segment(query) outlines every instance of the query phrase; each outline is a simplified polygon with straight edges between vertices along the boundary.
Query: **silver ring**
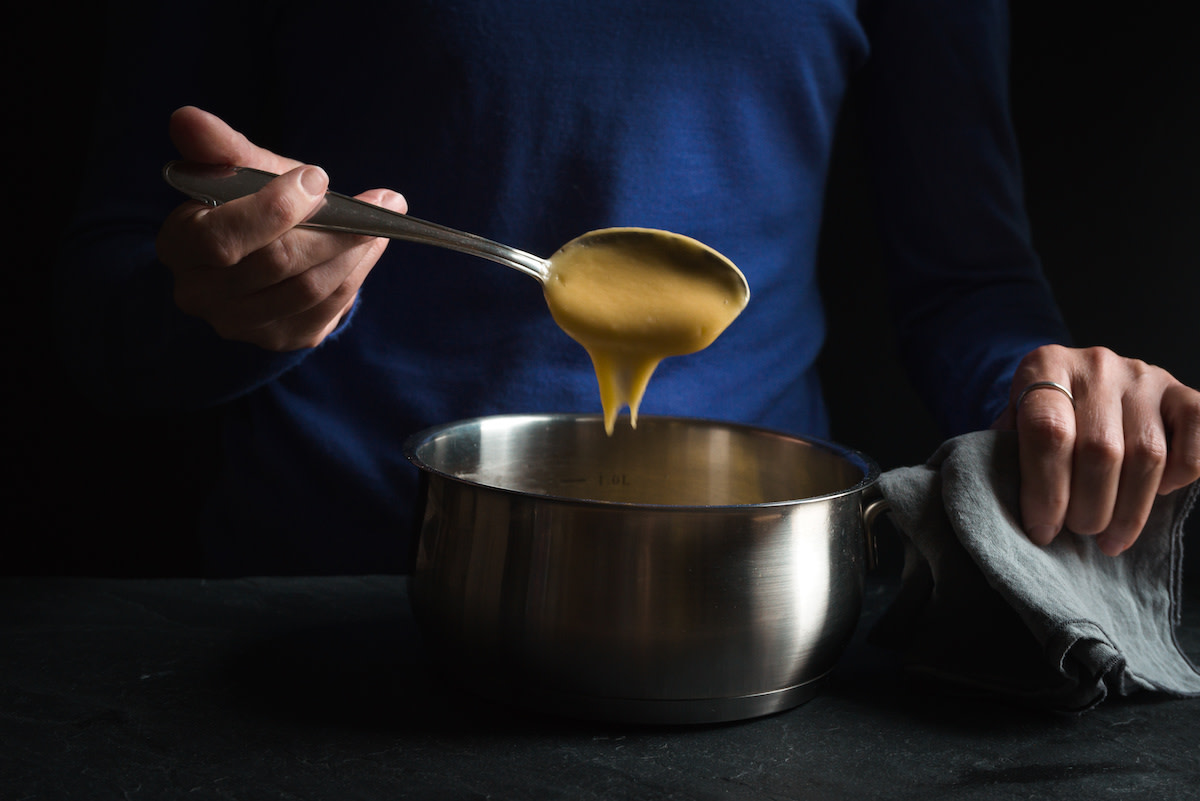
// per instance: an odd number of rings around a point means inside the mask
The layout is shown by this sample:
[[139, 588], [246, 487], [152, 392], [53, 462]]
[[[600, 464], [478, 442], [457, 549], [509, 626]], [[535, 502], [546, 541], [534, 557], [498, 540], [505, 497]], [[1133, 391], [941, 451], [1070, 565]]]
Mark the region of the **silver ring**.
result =
[[1038, 381], [1030, 384], [1021, 391], [1016, 400], [1014, 406], [1014, 410], [1018, 410], [1025, 396], [1032, 391], [1040, 389], [1051, 389], [1062, 392], [1071, 402], [1074, 409], [1075, 404], [1075, 398], [1069, 389], [1065, 386], [1059, 383], [1052, 381]]

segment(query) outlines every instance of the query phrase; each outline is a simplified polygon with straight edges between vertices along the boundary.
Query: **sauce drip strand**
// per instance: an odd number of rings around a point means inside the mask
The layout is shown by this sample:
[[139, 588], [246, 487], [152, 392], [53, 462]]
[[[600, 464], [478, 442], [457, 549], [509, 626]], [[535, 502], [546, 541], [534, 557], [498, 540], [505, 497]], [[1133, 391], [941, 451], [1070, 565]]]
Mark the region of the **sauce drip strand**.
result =
[[726, 258], [693, 239], [669, 232], [636, 228], [613, 228], [590, 232], [567, 244], [549, 258], [549, 276], [544, 285], [545, 298], [555, 322], [590, 354], [597, 376], [607, 433], [612, 434], [621, 407], [628, 406], [632, 425], [636, 427], [638, 408], [653, 372], [664, 357], [693, 353], [710, 345], [742, 311], [748, 300], [743, 277]]

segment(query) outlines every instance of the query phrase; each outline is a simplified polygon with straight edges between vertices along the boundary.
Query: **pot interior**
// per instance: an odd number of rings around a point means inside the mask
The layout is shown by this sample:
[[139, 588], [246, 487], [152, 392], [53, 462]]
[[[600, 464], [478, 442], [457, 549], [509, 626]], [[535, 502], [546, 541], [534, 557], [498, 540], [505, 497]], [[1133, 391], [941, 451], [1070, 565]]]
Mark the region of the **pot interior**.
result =
[[760, 428], [720, 422], [668, 417], [642, 416], [635, 431], [623, 421], [611, 437], [606, 434], [600, 416], [542, 415], [502, 415], [458, 422], [422, 433], [408, 442], [408, 457], [420, 468], [467, 482], [511, 492], [603, 503], [678, 506], [722, 506], [776, 503], [823, 497], [855, 491], [876, 480], [879, 468], [863, 454], [824, 442], [793, 437]]

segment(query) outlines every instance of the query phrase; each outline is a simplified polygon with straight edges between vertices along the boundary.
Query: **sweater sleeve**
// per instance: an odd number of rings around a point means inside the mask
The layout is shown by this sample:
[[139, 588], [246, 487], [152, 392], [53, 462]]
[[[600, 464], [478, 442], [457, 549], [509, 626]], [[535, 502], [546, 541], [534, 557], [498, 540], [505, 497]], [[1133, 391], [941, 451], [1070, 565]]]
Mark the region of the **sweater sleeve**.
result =
[[1009, 25], [1007, 4], [1001, 0], [965, 3], [958, 0], [873, 0], [863, 6], [862, 17], [872, 43], [872, 56], [867, 70], [864, 118], [894, 318], [898, 326], [900, 348], [914, 383], [948, 435], [988, 427], [1006, 406], [1011, 379], [1022, 356], [1045, 343], [1067, 344], [1070, 338], [1033, 249], [1023, 202], [1019, 156], [1008, 103]]
[[[211, 32], [172, 17], [177, 11], [160, 10], [159, 17], [111, 14], [102, 94], [96, 105], [75, 214], [57, 254], [53, 327], [64, 366], [86, 397], [107, 410], [130, 413], [197, 408], [212, 405], [253, 390], [303, 360], [310, 350], [276, 354], [248, 344], [221, 340], [206, 322], [184, 315], [174, 304], [171, 272], [155, 258], [155, 238], [163, 218], [185, 198], [164, 184], [159, 174], [165, 161], [177, 157], [165, 133], [171, 110], [186, 103], [205, 103], [218, 110], [230, 108], [245, 91], [231, 92], [228, 87], [254, 83], [254, 74], [238, 76], [230, 68], [201, 57], [200, 45]], [[254, 70], [242, 61], [239, 68]], [[254, 119], [248, 111], [239, 117]]]
[[249, 344], [221, 340], [205, 322], [185, 316], [174, 306], [171, 272], [154, 257], [154, 233], [152, 224], [126, 224], [103, 215], [71, 234], [58, 265], [55, 329], [64, 363], [82, 393], [99, 407], [119, 414], [194, 409], [214, 405], [249, 392], [304, 360], [310, 349], [276, 354]]

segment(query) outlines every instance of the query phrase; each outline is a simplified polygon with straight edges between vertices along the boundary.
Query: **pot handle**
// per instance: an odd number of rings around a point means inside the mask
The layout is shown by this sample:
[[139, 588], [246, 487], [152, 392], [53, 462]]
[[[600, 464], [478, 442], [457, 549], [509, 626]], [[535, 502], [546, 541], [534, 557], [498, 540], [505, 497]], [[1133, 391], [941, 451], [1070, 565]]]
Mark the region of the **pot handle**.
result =
[[885, 498], [879, 496], [865, 502], [861, 512], [867, 537], [867, 564], [868, 570], [874, 570], [878, 563], [878, 553], [877, 540], [874, 528], [874, 524], [878, 517], [890, 510], [890, 504]]

